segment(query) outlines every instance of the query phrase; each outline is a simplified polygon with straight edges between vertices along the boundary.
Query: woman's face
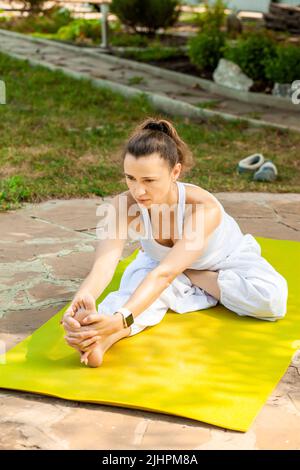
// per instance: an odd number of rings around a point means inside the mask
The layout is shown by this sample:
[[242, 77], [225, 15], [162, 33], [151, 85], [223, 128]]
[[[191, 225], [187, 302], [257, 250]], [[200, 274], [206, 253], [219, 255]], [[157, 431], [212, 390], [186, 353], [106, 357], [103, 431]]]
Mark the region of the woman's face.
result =
[[167, 161], [160, 157], [159, 153], [154, 153], [148, 156], [136, 158], [127, 152], [124, 161], [124, 172], [127, 185], [134, 199], [141, 205], [148, 207], [152, 204], [164, 203], [168, 201], [170, 192], [174, 181], [176, 180], [180, 173], [181, 169], [181, 164], [177, 163], [171, 172]]

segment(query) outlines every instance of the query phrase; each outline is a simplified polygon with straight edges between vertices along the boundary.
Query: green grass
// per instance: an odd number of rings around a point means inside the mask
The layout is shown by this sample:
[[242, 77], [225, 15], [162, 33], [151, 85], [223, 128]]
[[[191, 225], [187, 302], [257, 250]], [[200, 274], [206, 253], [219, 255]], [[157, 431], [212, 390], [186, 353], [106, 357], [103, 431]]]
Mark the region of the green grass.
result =
[[201, 14], [194, 12], [189, 13], [187, 12], [181, 12], [178, 21], [182, 22], [180, 23], [185, 23], [188, 25], [198, 25], [199, 21], [199, 19], [201, 16]]
[[[149, 116], [170, 117], [154, 110], [147, 102], [145, 96], [129, 100], [113, 92], [94, 88], [88, 80], [78, 80], [65, 76], [61, 71], [53, 72], [41, 67], [32, 67], [25, 61], [18, 61], [0, 53], [0, 78], [5, 81], [7, 92], [7, 105], [0, 105], [0, 209], [5, 210], [17, 207], [24, 201], [36, 202], [53, 198], [107, 196], [128, 189], [122, 173], [123, 167], [118, 152], [132, 130], [139, 122]], [[181, 136], [190, 146], [194, 154], [196, 164], [193, 170], [183, 179], [199, 185], [209, 191], [247, 191], [300, 192], [300, 163], [298, 159], [298, 150], [300, 146], [300, 134], [280, 130], [248, 128], [246, 123], [226, 122], [216, 119], [204, 124], [195, 122], [185, 118], [170, 118]], [[236, 165], [241, 158], [258, 151], [274, 161], [278, 168], [280, 177], [275, 183], [261, 183], [251, 181], [251, 176], [236, 174]]]
[[145, 49], [143, 50], [128, 50], [123, 52], [122, 56], [126, 58], [144, 62], [156, 61], [179, 57], [186, 55], [181, 48], [175, 47], [164, 46], [161, 44], [159, 45], [156, 40], [155, 44], [154, 42]]
[[246, 117], [251, 118], [249, 119], [254, 119], [258, 120], [261, 119], [262, 116], [261, 115], [262, 113], [254, 111], [253, 112], [249, 112], [244, 115]]
[[128, 79], [128, 85], [137, 85], [142, 83], [146, 84], [146, 82], [144, 78], [145, 77], [139, 76], [133, 76]]
[[213, 109], [217, 107], [220, 100], [208, 100], [206, 101], [200, 102], [197, 104], [195, 105], [201, 108]]

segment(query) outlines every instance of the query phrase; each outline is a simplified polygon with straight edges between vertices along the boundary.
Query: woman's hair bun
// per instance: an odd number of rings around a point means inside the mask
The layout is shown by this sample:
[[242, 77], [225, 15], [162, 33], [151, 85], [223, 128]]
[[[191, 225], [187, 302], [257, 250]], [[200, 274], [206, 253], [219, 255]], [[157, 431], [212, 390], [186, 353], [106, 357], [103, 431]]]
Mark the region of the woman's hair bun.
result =
[[[186, 143], [181, 139], [172, 123], [168, 120], [150, 116], [144, 120], [133, 130], [131, 135], [122, 150], [122, 159], [123, 161], [128, 153], [137, 158], [155, 153], [159, 153], [161, 157], [167, 161], [171, 169], [178, 163], [181, 163], [183, 172], [185, 173], [191, 169], [194, 165], [192, 153]], [[158, 132], [144, 132], [149, 130], [152, 131], [160, 131]]]
[[169, 135], [169, 130], [167, 126], [162, 122], [161, 122], [152, 121], [148, 122], [144, 128], [145, 129], [149, 129], [163, 132]]

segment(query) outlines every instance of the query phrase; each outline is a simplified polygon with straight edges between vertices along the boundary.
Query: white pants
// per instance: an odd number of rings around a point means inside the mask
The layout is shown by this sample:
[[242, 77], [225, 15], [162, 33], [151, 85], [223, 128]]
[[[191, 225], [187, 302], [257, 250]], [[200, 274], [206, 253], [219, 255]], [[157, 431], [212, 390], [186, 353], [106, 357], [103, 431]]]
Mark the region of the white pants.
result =
[[[288, 292], [287, 282], [261, 255], [261, 247], [251, 234], [246, 234], [236, 249], [225, 259], [211, 268], [211, 270], [220, 272], [217, 280], [220, 291], [220, 303], [230, 310], [238, 314], [252, 316], [264, 320], [274, 321], [286, 315], [286, 308]], [[218, 300], [199, 287], [195, 286], [183, 272], [176, 277], [173, 281], [149, 307], [136, 317], [129, 336], [138, 333], [147, 327], [154, 325], [160, 322], [169, 308], [178, 313], [183, 313], [210, 308], [218, 305]], [[109, 293], [106, 297], [98, 306], [98, 312], [110, 315], [124, 305], [148, 273], [160, 263], [150, 258], [144, 251], [139, 251], [135, 259], [125, 269], [121, 279], [119, 290]]]

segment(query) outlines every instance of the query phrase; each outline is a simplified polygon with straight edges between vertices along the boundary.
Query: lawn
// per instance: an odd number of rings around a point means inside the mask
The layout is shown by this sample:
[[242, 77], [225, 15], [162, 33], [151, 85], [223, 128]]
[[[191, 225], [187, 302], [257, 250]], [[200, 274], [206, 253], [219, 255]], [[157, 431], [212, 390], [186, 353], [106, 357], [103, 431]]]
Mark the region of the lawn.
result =
[[[61, 71], [53, 72], [41, 67], [31, 67], [27, 62], [16, 60], [0, 53], [0, 79], [5, 81], [7, 92], [7, 104], [0, 107], [0, 211], [17, 207], [24, 201], [36, 202], [53, 198], [107, 196], [126, 190], [127, 186], [122, 173], [122, 163], [119, 157], [119, 150], [133, 128], [143, 119], [149, 116], [160, 116], [171, 120], [184, 140], [189, 144], [194, 154], [196, 165], [183, 180], [197, 184], [211, 192], [231, 191], [300, 192], [300, 164], [297, 156], [300, 146], [300, 133], [279, 130], [252, 128], [241, 122], [227, 122], [217, 119], [205, 123], [195, 122], [185, 118], [173, 118], [153, 110], [144, 96], [129, 101], [118, 94], [105, 90], [95, 89], [88, 80], [78, 80], [65, 76]], [[277, 165], [280, 177], [273, 183], [252, 182], [250, 175], [237, 175], [236, 166], [239, 160], [254, 152], [261, 152]]]

